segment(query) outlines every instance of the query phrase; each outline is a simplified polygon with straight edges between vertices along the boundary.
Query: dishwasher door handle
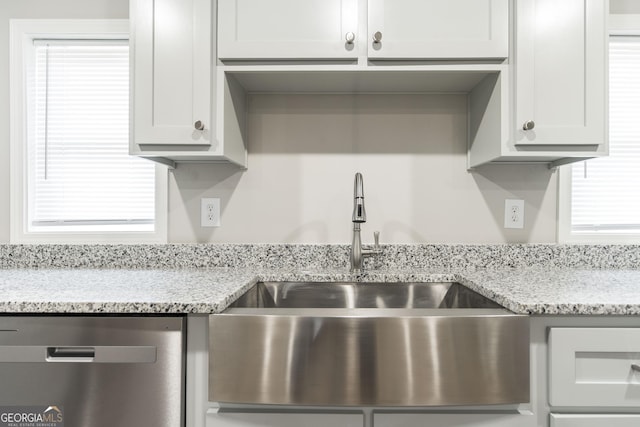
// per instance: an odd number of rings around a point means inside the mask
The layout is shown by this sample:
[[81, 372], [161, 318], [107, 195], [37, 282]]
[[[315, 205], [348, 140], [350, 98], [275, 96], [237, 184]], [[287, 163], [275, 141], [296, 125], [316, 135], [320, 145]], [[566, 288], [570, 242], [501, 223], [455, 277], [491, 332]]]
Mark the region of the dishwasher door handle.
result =
[[39, 346], [0, 346], [0, 362], [40, 363], [44, 362], [63, 363], [155, 363], [157, 359], [157, 348], [153, 346]]
[[95, 348], [91, 347], [48, 347], [47, 349], [46, 358], [47, 362], [93, 362], [95, 355]]

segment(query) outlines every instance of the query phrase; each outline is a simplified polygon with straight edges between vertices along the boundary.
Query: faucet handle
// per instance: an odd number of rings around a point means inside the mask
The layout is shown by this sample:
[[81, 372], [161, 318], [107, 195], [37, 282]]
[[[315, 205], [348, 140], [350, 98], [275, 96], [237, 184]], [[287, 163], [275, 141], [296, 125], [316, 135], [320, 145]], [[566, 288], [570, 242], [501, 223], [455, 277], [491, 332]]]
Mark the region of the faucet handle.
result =
[[374, 231], [374, 250], [380, 251], [379, 239], [380, 233], [379, 231]]

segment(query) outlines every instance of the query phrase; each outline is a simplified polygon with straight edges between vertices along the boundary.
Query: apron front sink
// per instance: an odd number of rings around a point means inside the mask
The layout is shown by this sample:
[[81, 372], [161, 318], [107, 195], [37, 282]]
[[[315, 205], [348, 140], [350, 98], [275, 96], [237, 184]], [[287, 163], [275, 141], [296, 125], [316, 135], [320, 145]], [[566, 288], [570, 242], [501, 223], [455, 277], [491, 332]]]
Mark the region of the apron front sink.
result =
[[529, 402], [529, 316], [517, 315], [458, 283], [312, 283], [270, 282], [257, 284], [222, 313], [210, 316], [209, 400], [222, 403], [342, 406], [425, 406], [515, 404]]

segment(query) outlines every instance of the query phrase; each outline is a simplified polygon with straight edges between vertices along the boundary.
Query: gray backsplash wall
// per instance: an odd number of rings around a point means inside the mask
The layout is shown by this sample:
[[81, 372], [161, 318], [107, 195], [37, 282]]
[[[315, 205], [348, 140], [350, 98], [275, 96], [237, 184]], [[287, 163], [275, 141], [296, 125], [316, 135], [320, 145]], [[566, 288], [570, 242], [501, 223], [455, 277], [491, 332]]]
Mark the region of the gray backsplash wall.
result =
[[[557, 178], [546, 166], [526, 165], [486, 166], [470, 174], [466, 168], [467, 108], [465, 95], [408, 94], [390, 95], [254, 95], [250, 97], [248, 132], [250, 141], [248, 170], [242, 171], [230, 166], [181, 165], [170, 175], [169, 241], [177, 243], [200, 242], [249, 243], [345, 243], [350, 241], [354, 172], [363, 172], [368, 221], [363, 227], [363, 241], [371, 242], [373, 230], [380, 230], [382, 243], [470, 243], [555, 242]], [[200, 228], [200, 197], [221, 197], [222, 228]], [[525, 228], [521, 230], [503, 229], [505, 198], [525, 199]]]

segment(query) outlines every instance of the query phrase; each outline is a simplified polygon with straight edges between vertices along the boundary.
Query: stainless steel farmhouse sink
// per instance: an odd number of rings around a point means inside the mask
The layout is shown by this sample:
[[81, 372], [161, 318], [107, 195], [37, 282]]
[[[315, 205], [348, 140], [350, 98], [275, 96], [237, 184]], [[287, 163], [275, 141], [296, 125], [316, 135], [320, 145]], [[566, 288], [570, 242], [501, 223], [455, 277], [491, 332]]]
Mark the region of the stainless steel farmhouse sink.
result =
[[230, 307], [247, 308], [342, 308], [346, 309], [365, 308], [414, 308], [435, 309], [458, 308], [493, 308], [502, 309], [500, 305], [465, 287], [459, 283], [451, 282], [425, 283], [318, 283], [262, 282], [252, 288], [236, 301]]
[[224, 403], [347, 406], [428, 406], [511, 404], [529, 402], [529, 316], [516, 315], [458, 283], [316, 283], [266, 282], [255, 285], [223, 313], [210, 316], [209, 400]]

